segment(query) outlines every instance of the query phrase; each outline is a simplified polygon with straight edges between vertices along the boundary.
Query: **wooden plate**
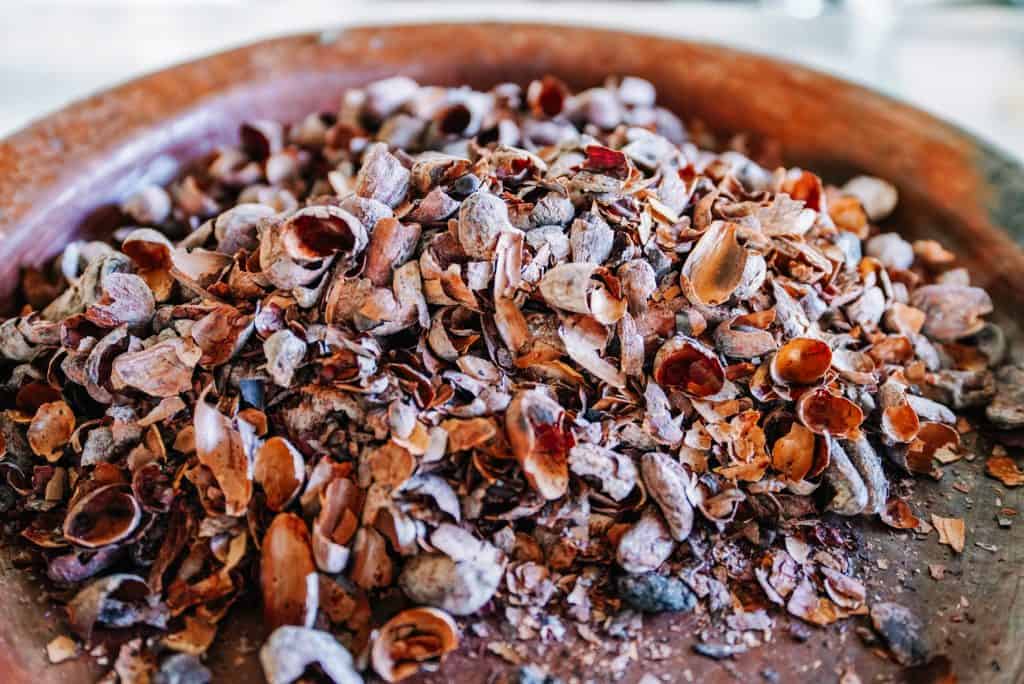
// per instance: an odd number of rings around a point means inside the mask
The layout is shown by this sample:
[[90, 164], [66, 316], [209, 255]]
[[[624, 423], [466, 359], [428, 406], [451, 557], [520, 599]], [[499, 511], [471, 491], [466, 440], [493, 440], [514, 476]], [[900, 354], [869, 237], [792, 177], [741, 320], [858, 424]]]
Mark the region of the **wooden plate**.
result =
[[[550, 26], [489, 24], [362, 28], [270, 40], [161, 71], [67, 107], [0, 143], [0, 294], [11, 309], [19, 265], [41, 263], [74, 237], [107, 231], [113, 205], [144, 180], [167, 181], [183, 162], [235, 137], [240, 121], [261, 117], [295, 119], [315, 108], [335, 109], [344, 89], [399, 72], [430, 84], [489, 86], [504, 80], [523, 82], [550, 72], [578, 88], [600, 83], [607, 74], [636, 74], [655, 83], [662, 104], [721, 133], [748, 132], [755, 144], [767, 138], [779, 142], [783, 159], [839, 179], [861, 171], [894, 181], [901, 191], [900, 210], [888, 225], [909, 235], [935, 237], [957, 252], [977, 283], [991, 290], [1007, 328], [1017, 336], [1015, 317], [1024, 298], [1024, 255], [1013, 240], [1024, 240], [1024, 170], [1004, 155], [944, 122], [873, 92], [794, 65], [713, 46], [631, 34]], [[637, 681], [647, 672], [671, 681], [836, 681], [846, 669], [864, 681], [932, 681], [950, 668], [961, 681], [1016, 682], [1024, 680], [1024, 601], [1020, 596], [1024, 564], [1024, 520], [999, 529], [994, 516], [1001, 506], [1024, 509], [1024, 496], [984, 477], [981, 458], [947, 467], [942, 483], [918, 482], [913, 506], [919, 512], [965, 518], [968, 548], [958, 556], [931, 537], [920, 541], [865, 520], [853, 522], [871, 600], [893, 599], [916, 610], [947, 655], [928, 671], [906, 672], [870, 651], [856, 633], [857, 619], [831, 629], [813, 629], [804, 643], [789, 636], [781, 615], [774, 642], [726, 661], [712, 661], [691, 652], [695, 616], [651, 618], [623, 681]], [[48, 665], [43, 646], [62, 630], [62, 612], [39, 598], [38, 584], [12, 566], [13, 550], [0, 549], [0, 670], [9, 684], [92, 681], [103, 670], [80, 659], [56, 667]], [[263, 637], [257, 617], [237, 608], [209, 658], [218, 681], [261, 681], [253, 649]], [[567, 680], [609, 680], [605, 662], [630, 649], [629, 642], [608, 642], [607, 653], [593, 661], [584, 657], [571, 627], [567, 639], [545, 645], [509, 641], [527, 663], [542, 663]], [[434, 681], [486, 682], [515, 667], [487, 651], [488, 641], [503, 641], [498, 632], [490, 640], [468, 639], [441, 671], [421, 678]], [[930, 578], [928, 563], [945, 564], [945, 580]]]

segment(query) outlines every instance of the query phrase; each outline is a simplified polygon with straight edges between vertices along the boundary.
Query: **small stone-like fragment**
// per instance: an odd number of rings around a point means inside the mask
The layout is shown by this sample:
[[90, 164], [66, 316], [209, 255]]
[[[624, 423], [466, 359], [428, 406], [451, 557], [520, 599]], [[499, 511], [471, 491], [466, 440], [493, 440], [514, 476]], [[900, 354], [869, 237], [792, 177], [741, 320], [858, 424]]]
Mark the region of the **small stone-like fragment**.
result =
[[58, 664], [76, 657], [79, 652], [78, 644], [74, 640], [64, 635], [56, 637], [47, 644], [46, 649], [48, 658], [51, 664]]
[[617, 595], [635, 609], [648, 613], [673, 612], [688, 612], [693, 610], [697, 602], [696, 595], [682, 580], [654, 573], [647, 573], [638, 575], [621, 575], [616, 580]]
[[872, 605], [870, 613], [873, 627], [884, 640], [890, 652], [898, 663], [907, 667], [919, 666], [927, 663], [932, 657], [932, 646], [926, 635], [923, 623], [906, 607], [896, 603], [883, 602]]

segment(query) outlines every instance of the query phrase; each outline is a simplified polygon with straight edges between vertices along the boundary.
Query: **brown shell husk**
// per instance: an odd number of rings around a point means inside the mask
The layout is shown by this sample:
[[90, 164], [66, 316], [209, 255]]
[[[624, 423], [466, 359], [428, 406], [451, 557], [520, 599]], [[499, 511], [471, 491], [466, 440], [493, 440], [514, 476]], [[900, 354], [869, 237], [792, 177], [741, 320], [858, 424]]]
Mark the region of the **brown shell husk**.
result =
[[138, 527], [142, 519], [142, 508], [133, 495], [130, 488], [121, 484], [115, 483], [97, 487], [91, 491], [82, 493], [74, 498], [69, 506], [62, 529], [64, 538], [77, 546], [89, 549], [93, 549], [114, 544], [131, 536]]
[[627, 304], [621, 293], [621, 288], [618, 280], [604, 269], [593, 264], [581, 263], [565, 263], [558, 265], [546, 272], [539, 284], [540, 292], [546, 302], [554, 308], [570, 312], [591, 315], [600, 323], [607, 325], [617, 322], [625, 312]]
[[708, 398], [719, 393], [725, 387], [725, 376], [724, 367], [714, 351], [694, 339], [679, 334], [667, 340], [658, 350], [653, 361], [653, 375], [656, 382], [663, 387], [679, 389], [689, 395], [698, 398]]
[[422, 662], [443, 661], [446, 655], [456, 649], [459, 643], [459, 630], [450, 616], [437, 608], [412, 608], [395, 615], [381, 629], [373, 643], [370, 657], [375, 671], [387, 682], [396, 682], [413, 675], [422, 668]]
[[299, 261], [315, 261], [340, 253], [348, 257], [355, 257], [364, 250], [369, 240], [364, 226], [353, 216], [339, 207], [328, 205], [317, 205], [305, 208], [288, 217], [280, 228], [280, 238], [284, 252], [290, 258]]
[[568, 417], [558, 402], [538, 390], [524, 390], [513, 397], [506, 410], [505, 419], [506, 434], [514, 456], [534, 489], [543, 497], [550, 500], [559, 498], [566, 492], [568, 485], [568, 454], [574, 443], [575, 439], [568, 424]]
[[797, 415], [804, 426], [815, 434], [830, 435], [836, 437], [853, 437], [857, 435], [864, 418], [863, 410], [850, 400], [835, 394], [824, 388], [806, 391], [797, 402]]
[[737, 234], [739, 227], [734, 223], [714, 222], [698, 241], [684, 263], [681, 272], [681, 277], [686, 278], [690, 285], [689, 294], [695, 299], [694, 303], [706, 306], [714, 306], [727, 302], [742, 282], [747, 260], [747, 250], [738, 243]]
[[654, 508], [649, 506], [643, 513], [640, 519], [623, 534], [619, 541], [616, 552], [616, 562], [629, 574], [641, 574], [654, 571], [665, 562], [675, 549], [676, 543], [668, 526], [662, 517]]
[[311, 627], [316, 617], [319, 596], [317, 578], [308, 529], [304, 521], [293, 513], [279, 513], [273, 520], [261, 544], [261, 572], [260, 581], [262, 593], [264, 623], [272, 630], [284, 625]]
[[64, 448], [71, 438], [75, 428], [75, 418], [74, 413], [68, 404], [62, 400], [42, 404], [37, 410], [27, 430], [27, 438], [29, 445], [34, 453], [50, 462], [56, 462], [62, 457]]
[[264, 442], [256, 452], [253, 476], [254, 481], [261, 486], [265, 494], [267, 506], [271, 511], [278, 512], [287, 507], [299, 494], [305, 478], [305, 463], [300, 453], [284, 438], [275, 436]]
[[206, 401], [207, 390], [200, 397], [194, 411], [195, 448], [200, 463], [209, 468], [223, 495], [225, 514], [236, 516], [244, 514], [252, 494], [252, 479], [249, 461], [244, 448], [241, 434], [217, 408]]
[[688, 538], [693, 528], [694, 514], [689, 492], [692, 488], [691, 478], [682, 465], [664, 454], [656, 452], [649, 452], [642, 457], [641, 468], [648, 493], [657, 504], [674, 539], [681, 542]]
[[828, 344], [821, 340], [809, 338], [794, 338], [778, 349], [771, 362], [771, 373], [774, 381], [784, 385], [791, 384], [810, 385], [823, 378], [831, 366], [832, 360], [832, 351]]

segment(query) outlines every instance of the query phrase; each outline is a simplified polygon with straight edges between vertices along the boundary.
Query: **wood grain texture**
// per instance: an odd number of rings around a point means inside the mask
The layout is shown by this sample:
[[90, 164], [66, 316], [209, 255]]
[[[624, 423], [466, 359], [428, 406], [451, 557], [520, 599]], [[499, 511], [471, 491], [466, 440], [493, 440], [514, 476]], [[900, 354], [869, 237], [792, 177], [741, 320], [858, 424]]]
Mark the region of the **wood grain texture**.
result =
[[[428, 83], [486, 87], [502, 80], [524, 81], [551, 72], [578, 88], [599, 83], [608, 74], [635, 74], [655, 82], [662, 102], [688, 119], [696, 116], [718, 132], [743, 132], [780, 142], [784, 159], [840, 178], [861, 171], [884, 177], [900, 186], [901, 208], [888, 225], [911, 235], [936, 237], [958, 252], [977, 283], [991, 290], [1011, 335], [1019, 337], [1017, 315], [1024, 291], [1024, 255], [1011, 236], [1024, 239], [1024, 170], [953, 127], [875, 93], [796, 66], [712, 46], [614, 32], [532, 25], [430, 25], [349, 30], [271, 40], [169, 69], [84, 100], [0, 142], [0, 294], [11, 307], [19, 265], [38, 263], [58, 252], [71, 237], [104, 230], [104, 210], [145, 180], [167, 180], [184, 162], [220, 143], [234, 141], [240, 121], [260, 117], [294, 119], [314, 108], [335, 109], [343, 89], [398, 72]], [[995, 512], [1000, 505], [1024, 509], [1024, 495], [983, 476], [983, 458], [948, 466], [942, 483], [918, 481], [912, 501], [918, 513], [963, 517], [968, 524], [967, 550], [956, 556], [932, 537], [919, 541], [870, 521], [851, 522], [872, 600], [893, 599], [914, 609], [926, 622], [961, 682], [1018, 682], [1024, 680], [1023, 520], [1004, 530], [996, 527]], [[929, 681], [935, 672], [905, 672], [869, 651], [855, 632], [858, 619], [813, 634], [801, 644], [777, 629], [777, 642], [721, 663], [698, 657], [690, 651], [695, 617], [649, 619], [644, 642], [624, 681], [635, 682], [647, 671], [679, 682], [688, 670], [694, 681], [757, 681], [773, 670], [781, 681], [836, 681], [845, 667], [856, 671], [863, 681]], [[81, 659], [59, 666], [47, 665], [43, 646], [61, 630], [59, 611], [38, 599], [38, 584], [11, 566], [12, 549], [0, 550], [0, 670], [10, 684], [92, 681], [100, 670]], [[257, 611], [238, 606], [209, 658], [219, 681], [260, 681], [252, 646], [262, 638]], [[486, 641], [469, 639], [439, 672], [421, 677], [422, 681], [486, 682], [512, 666], [486, 652]], [[605, 681], [608, 674], [580, 657], [574, 634], [557, 644], [527, 646], [526, 661], [543, 662], [563, 676]], [[653, 659], [646, 643], [652, 639], [668, 646], [668, 658]], [[944, 581], [931, 580], [926, 564], [940, 562], [948, 568]], [[609, 641], [609, 657], [628, 645]], [[969, 494], [951, 489], [953, 481], [963, 482]]]

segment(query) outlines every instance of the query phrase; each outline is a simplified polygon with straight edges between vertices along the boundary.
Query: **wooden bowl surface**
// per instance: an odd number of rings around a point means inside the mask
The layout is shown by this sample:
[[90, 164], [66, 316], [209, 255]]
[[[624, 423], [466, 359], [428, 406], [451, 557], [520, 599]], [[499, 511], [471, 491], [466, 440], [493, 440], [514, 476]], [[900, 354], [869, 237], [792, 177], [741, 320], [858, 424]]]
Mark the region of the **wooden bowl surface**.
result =
[[[1024, 292], [1024, 254], [1014, 240], [1024, 240], [1024, 170], [1002, 154], [952, 126], [871, 91], [791, 64], [704, 44], [607, 31], [536, 25], [484, 24], [363, 28], [269, 40], [161, 71], [71, 105], [0, 142], [0, 295], [13, 308], [19, 266], [44, 262], [72, 238], [109, 230], [112, 206], [145, 180], [168, 181], [183, 163], [236, 138], [240, 121], [263, 117], [293, 120], [316, 108], [335, 109], [344, 89], [400, 72], [428, 84], [488, 86], [507, 80], [523, 83], [550, 72], [577, 88], [598, 84], [609, 74], [635, 74], [655, 83], [661, 102], [687, 119], [698, 118], [715, 131], [778, 141], [786, 163], [803, 165], [838, 181], [859, 171], [886, 178], [901, 189], [900, 209], [888, 224], [909, 235], [936, 237], [957, 253], [977, 284], [989, 289], [1011, 334]], [[1024, 602], [1020, 595], [1024, 569], [1024, 521], [1000, 530], [994, 516], [1002, 505], [1024, 510], [1024, 495], [983, 477], [981, 458], [947, 467], [943, 483], [918, 483], [914, 510], [966, 519], [968, 547], [958, 556], [932, 538], [917, 542], [866, 520], [851, 524], [859, 537], [870, 600], [893, 599], [918, 611], [947, 655], [928, 672], [906, 672], [870, 651], [855, 632], [856, 619], [830, 629], [815, 629], [803, 644], [788, 636], [781, 615], [774, 643], [725, 661], [710, 661], [691, 652], [693, 617], [651, 617], [624, 681], [634, 682], [647, 672], [676, 681], [773, 681], [836, 681], [848, 669], [863, 680], [930, 681], [947, 667], [963, 682], [1016, 682], [1024, 680]], [[53, 667], [47, 662], [43, 646], [63, 629], [61, 611], [40, 600], [38, 584], [12, 565], [12, 550], [0, 548], [0, 671], [8, 684], [93, 681], [102, 670], [82, 659]], [[263, 639], [256, 612], [237, 607], [209, 657], [218, 681], [261, 681], [253, 647]], [[483, 682], [512, 666], [487, 651], [488, 639], [471, 639], [435, 673], [419, 677], [424, 681]], [[564, 642], [541, 646], [512, 642], [527, 662], [543, 664], [562, 676], [604, 681], [608, 673], [579, 659], [572, 625]], [[943, 563], [947, 569], [943, 582], [929, 577], [928, 563]], [[666, 643], [670, 654], [662, 660], [651, 655], [651, 643]], [[629, 644], [610, 643], [606, 661]], [[954, 480], [970, 493], [950, 489]]]

